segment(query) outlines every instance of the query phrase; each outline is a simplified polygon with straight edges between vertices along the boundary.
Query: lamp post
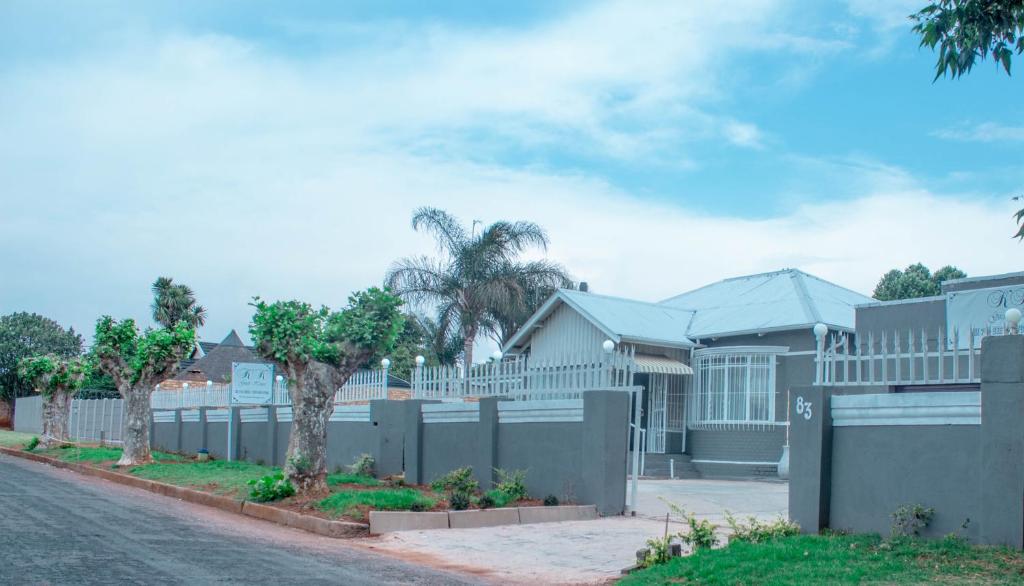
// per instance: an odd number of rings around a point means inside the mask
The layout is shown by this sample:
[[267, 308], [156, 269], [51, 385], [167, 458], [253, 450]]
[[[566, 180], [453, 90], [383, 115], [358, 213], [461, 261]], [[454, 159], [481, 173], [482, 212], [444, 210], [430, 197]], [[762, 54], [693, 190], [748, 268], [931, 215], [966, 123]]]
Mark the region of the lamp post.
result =
[[813, 327], [813, 331], [816, 341], [816, 384], [820, 384], [823, 382], [824, 350], [825, 336], [827, 335], [828, 329], [826, 325], [819, 322]]
[[492, 353], [491, 357], [494, 362], [500, 362], [503, 358], [503, 354], [500, 350], [496, 350]]
[[1022, 314], [1020, 310], [1016, 308], [1010, 308], [1005, 313], [1005, 319], [1007, 323], [1007, 334], [1011, 335], [1015, 335], [1019, 333], [1019, 326], [1022, 316]]
[[387, 390], [389, 385], [388, 373], [391, 363], [390, 359], [386, 358], [383, 358], [380, 363], [383, 371], [381, 385], [381, 394], [379, 398], [388, 399], [388, 394]]

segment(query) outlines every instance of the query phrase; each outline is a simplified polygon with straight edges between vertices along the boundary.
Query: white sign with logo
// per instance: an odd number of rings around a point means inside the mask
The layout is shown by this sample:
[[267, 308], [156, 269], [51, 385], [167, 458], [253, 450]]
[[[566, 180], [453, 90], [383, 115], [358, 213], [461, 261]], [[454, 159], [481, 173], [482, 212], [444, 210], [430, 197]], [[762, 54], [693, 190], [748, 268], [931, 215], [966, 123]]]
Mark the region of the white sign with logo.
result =
[[257, 363], [240, 363], [234, 362], [232, 366], [231, 397], [231, 402], [237, 404], [267, 404], [273, 401], [274, 368], [273, 364]]
[[1003, 335], [1005, 327], [1005, 314], [1007, 310], [1014, 307], [1024, 311], [1024, 286], [1007, 286], [954, 292], [946, 294], [946, 312], [948, 347], [952, 349], [954, 332], [958, 332], [959, 349], [968, 348], [971, 333], [973, 329], [974, 347], [979, 348], [981, 338], [991, 331], [993, 335]]

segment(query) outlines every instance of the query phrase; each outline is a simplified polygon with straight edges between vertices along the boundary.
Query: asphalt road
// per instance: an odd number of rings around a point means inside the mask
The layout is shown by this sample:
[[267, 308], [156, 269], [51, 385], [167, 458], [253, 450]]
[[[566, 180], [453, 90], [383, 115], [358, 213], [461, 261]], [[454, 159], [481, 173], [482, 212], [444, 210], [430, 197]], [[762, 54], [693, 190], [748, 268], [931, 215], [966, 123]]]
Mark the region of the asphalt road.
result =
[[377, 555], [335, 540], [183, 502], [0, 454], [0, 584], [212, 584], [216, 583], [279, 584], [480, 584], [479, 578], [411, 564], [388, 556]]

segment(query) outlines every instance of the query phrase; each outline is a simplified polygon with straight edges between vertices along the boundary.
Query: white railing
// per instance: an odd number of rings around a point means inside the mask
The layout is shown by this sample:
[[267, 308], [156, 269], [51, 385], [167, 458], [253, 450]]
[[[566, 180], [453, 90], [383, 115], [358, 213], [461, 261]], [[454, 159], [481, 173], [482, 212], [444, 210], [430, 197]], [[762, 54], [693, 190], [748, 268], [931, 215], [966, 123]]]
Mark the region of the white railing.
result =
[[581, 393], [588, 390], [631, 387], [636, 370], [632, 351], [604, 352], [600, 348], [597, 352], [568, 354], [545, 360], [516, 356], [488, 363], [474, 365], [466, 372], [461, 368], [449, 366], [417, 367], [412, 376], [413, 397], [419, 399], [460, 399], [498, 396], [521, 400], [566, 399], [580, 398]]
[[[156, 410], [177, 409], [190, 409], [202, 407], [227, 407], [231, 387], [229, 383], [214, 383], [206, 384], [196, 383], [177, 389], [156, 389], [151, 396], [151, 407]], [[388, 395], [387, 390], [388, 375], [385, 369], [357, 371], [343, 387], [336, 392], [334, 402], [338, 404], [369, 401], [376, 399], [386, 399]], [[291, 401], [287, 381], [283, 380], [279, 382], [275, 381], [271, 405], [290, 405]]]
[[850, 334], [833, 334], [819, 341], [816, 356], [816, 383], [828, 386], [863, 386], [973, 384], [980, 383], [981, 339], [986, 336], [1003, 334], [1003, 328], [972, 328], [964, 335], [955, 329], [949, 336], [942, 328], [930, 331], [923, 329], [863, 334], [852, 340]]

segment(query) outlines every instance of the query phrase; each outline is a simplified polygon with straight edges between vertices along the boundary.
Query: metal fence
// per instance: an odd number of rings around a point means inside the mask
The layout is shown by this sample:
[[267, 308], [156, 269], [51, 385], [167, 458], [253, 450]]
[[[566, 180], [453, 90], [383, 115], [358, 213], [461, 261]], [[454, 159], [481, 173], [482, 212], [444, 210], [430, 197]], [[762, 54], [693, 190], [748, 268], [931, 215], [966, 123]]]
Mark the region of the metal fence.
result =
[[636, 367], [632, 351], [606, 352], [599, 350], [595, 352], [566, 353], [553, 359], [545, 360], [519, 356], [472, 366], [467, 370], [451, 366], [419, 367], [414, 370], [412, 378], [412, 397], [419, 399], [460, 399], [498, 396], [521, 400], [569, 399], [581, 397], [581, 393], [588, 390], [631, 387]]
[[76, 399], [72, 401], [69, 423], [69, 434], [71, 439], [78, 442], [103, 443], [122, 445], [124, 436], [124, 401], [120, 399], [108, 399]]
[[[185, 384], [179, 389], [162, 389], [158, 387], [151, 395], [151, 407], [156, 410], [207, 407], [227, 407], [231, 387], [230, 383], [211, 383], [204, 384]], [[333, 402], [340, 404], [359, 402], [388, 398], [387, 386], [388, 378], [387, 369], [365, 370], [356, 372], [343, 387], [336, 392]], [[272, 401], [273, 405], [291, 405], [291, 400], [286, 380], [275, 381]]]
[[980, 382], [981, 344], [982, 337], [1014, 332], [1017, 328], [1009, 329], [989, 327], [979, 329], [971, 327], [965, 336], [955, 329], [949, 336], [942, 327], [931, 331], [926, 329], [885, 332], [871, 332], [854, 338], [849, 334], [834, 334], [819, 339], [816, 360], [816, 383], [828, 386], [884, 386], [962, 384], [976, 384]]

